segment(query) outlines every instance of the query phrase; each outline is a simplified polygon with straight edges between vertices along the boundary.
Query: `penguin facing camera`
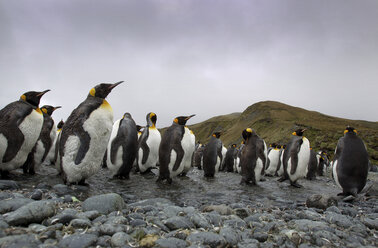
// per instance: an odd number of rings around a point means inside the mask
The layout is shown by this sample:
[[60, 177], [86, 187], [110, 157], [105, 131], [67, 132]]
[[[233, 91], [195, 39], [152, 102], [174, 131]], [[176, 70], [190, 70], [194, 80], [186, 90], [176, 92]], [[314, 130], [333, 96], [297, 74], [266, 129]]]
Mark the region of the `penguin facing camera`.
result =
[[206, 145], [203, 152], [203, 164], [204, 176], [207, 177], [214, 177], [215, 173], [217, 173], [219, 170], [223, 157], [222, 151], [223, 147], [222, 141], [219, 139], [221, 135], [221, 132], [214, 132], [210, 140]]

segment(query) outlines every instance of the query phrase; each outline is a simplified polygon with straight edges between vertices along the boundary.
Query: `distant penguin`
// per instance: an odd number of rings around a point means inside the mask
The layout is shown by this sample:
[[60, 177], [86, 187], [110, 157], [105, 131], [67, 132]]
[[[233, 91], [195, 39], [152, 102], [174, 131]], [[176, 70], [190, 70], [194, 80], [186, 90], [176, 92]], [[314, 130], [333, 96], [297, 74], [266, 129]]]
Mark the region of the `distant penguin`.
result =
[[138, 140], [138, 148], [137, 161], [138, 169], [140, 173], [144, 173], [148, 172], [151, 168], [156, 168], [159, 160], [159, 147], [161, 140], [161, 135], [158, 129], [156, 128], [157, 116], [155, 113], [151, 112], [146, 115], [147, 124]]
[[318, 165], [316, 173], [319, 176], [323, 176], [324, 174], [324, 170], [329, 166], [329, 162], [327, 154], [325, 151], [321, 151], [319, 152], [318, 152], [317, 156], [319, 163], [318, 161]]
[[256, 185], [258, 181], [260, 181], [262, 175], [263, 175], [266, 163], [267, 157], [267, 152], [266, 145], [263, 139], [262, 139], [250, 128], [246, 128], [248, 129], [243, 130], [242, 135], [245, 141], [245, 146], [242, 151], [240, 163], [241, 167], [241, 176], [242, 174], [241, 184], [251, 184]]
[[236, 163], [237, 152], [236, 145], [236, 144], [232, 144], [228, 150], [227, 148], [227, 151], [225, 155], [224, 161], [224, 170], [227, 172], [232, 172], [234, 171], [234, 167]]
[[110, 105], [105, 99], [112, 89], [124, 81], [113, 84], [100, 84], [91, 89], [87, 97], [71, 114], [68, 118], [63, 127], [59, 143], [59, 155], [60, 163], [64, 172], [63, 176], [66, 183], [69, 184], [76, 183], [82, 185], [86, 185], [85, 180], [95, 174], [100, 169], [112, 128], [113, 122], [113, 111]]
[[221, 132], [214, 132], [210, 140], [206, 145], [203, 152], [203, 164], [204, 176], [207, 177], [214, 177], [215, 173], [219, 171], [220, 166], [223, 159], [222, 151], [223, 145], [221, 140], [219, 139], [221, 135]]
[[138, 134], [137, 132], [138, 137], [137, 135], [138, 139], [138, 141], [141, 135], [142, 135], [142, 131], [141, 130], [145, 127], [138, 125], [136, 125], [137, 130]]
[[237, 152], [237, 155], [235, 165], [234, 172], [241, 174], [241, 170], [240, 161], [242, 150], [244, 149], [245, 145], [245, 141], [243, 140], [242, 142], [241, 140], [241, 144]]
[[54, 107], [50, 105], [45, 105], [40, 108], [43, 114], [44, 121], [43, 122], [43, 126], [41, 132], [37, 141], [32, 150], [29, 154], [27, 159], [23, 166], [23, 173], [35, 174], [35, 171], [46, 159], [51, 150], [54, 149], [54, 143], [56, 135], [56, 126], [54, 125], [54, 121], [51, 116], [56, 109], [61, 108], [61, 106]]
[[30, 91], [25, 93], [21, 96], [19, 101], [12, 102], [0, 110], [0, 171], [1, 177], [6, 178], [9, 171], [16, 169], [22, 166], [25, 162], [29, 153], [30, 153], [37, 141], [43, 126], [43, 115], [39, 107], [41, 97], [50, 90], [48, 90], [41, 92]]
[[268, 155], [267, 166], [265, 172], [266, 175], [269, 176], [275, 176], [277, 171], [278, 166], [280, 162], [280, 146], [279, 146], [275, 143], [274, 143], [270, 145], [270, 150], [268, 150]]
[[310, 156], [308, 164], [307, 174], [306, 175], [306, 179], [311, 180], [317, 179], [316, 178], [316, 174], [318, 163], [319, 162], [317, 156], [316, 152], [311, 148], [310, 149]]
[[[192, 166], [192, 161], [193, 155], [195, 148], [195, 136], [193, 132], [193, 131], [186, 127], [185, 126], [185, 131], [183, 139], [188, 139], [190, 143], [186, 152], [185, 153], [183, 160], [184, 166], [183, 172], [179, 175], [182, 176], [186, 176], [187, 172], [188, 173]], [[190, 137], [185, 137], [187, 135]]]
[[308, 168], [308, 164], [310, 157], [310, 143], [307, 138], [302, 135], [306, 129], [298, 129], [292, 133], [292, 137], [285, 149], [283, 156], [283, 161], [284, 175], [278, 180], [281, 182], [286, 181], [284, 180], [289, 179], [292, 186], [299, 188], [303, 186], [297, 184], [297, 179], [304, 178], [307, 174]]
[[283, 161], [283, 157], [286, 146], [287, 145], [282, 145], [280, 146], [279, 157], [279, 162], [277, 166], [276, 175], [280, 177], [282, 177], [284, 174]]
[[201, 144], [199, 144], [196, 149], [194, 153], [193, 162], [193, 166], [199, 168], [197, 169], [202, 170], [202, 161], [204, 146]]
[[222, 144], [222, 152], [221, 150], [222, 156], [221, 164], [219, 170], [220, 171], [224, 171], [225, 165], [225, 157], [228, 149]]
[[59, 149], [59, 143], [61, 135], [62, 127], [63, 129], [64, 121], [62, 120], [58, 123], [57, 128], [57, 130], [56, 135], [54, 157], [53, 162], [54, 160], [55, 167], [58, 172], [58, 174], [61, 174], [62, 170], [60, 163], [60, 160], [58, 159]]
[[114, 178], [129, 178], [129, 174], [131, 170], [136, 157], [138, 146], [138, 139], [137, 128], [135, 123], [130, 113], [125, 113], [123, 117], [119, 120], [114, 123], [107, 149], [107, 166], [112, 173]]
[[187, 153], [191, 151], [193, 145], [191, 136], [187, 133], [189, 129], [185, 128], [186, 122], [195, 115], [189, 116], [180, 116], [175, 118], [171, 126], [164, 132], [159, 148], [159, 176], [158, 181], [167, 180], [168, 184], [172, 182], [172, 178], [178, 175], [183, 172], [185, 163], [184, 159]]
[[339, 138], [335, 153], [332, 171], [333, 177], [336, 183], [343, 191], [340, 195], [348, 196], [349, 195], [357, 196], [365, 186], [366, 184], [369, 166], [368, 154], [364, 143], [357, 135], [357, 131], [352, 127], [348, 126], [344, 132], [344, 137]]
[[[61, 128], [63, 124], [62, 123], [60, 128], [59, 127], [60, 121], [57, 125], [52, 128], [55, 130], [55, 138], [52, 143], [52, 146], [44, 162], [45, 165], [55, 165], [55, 159], [56, 159], [55, 155], [56, 149], [56, 145], [59, 133], [60, 133], [61, 129]], [[60, 131], [58, 130], [60, 129]]]

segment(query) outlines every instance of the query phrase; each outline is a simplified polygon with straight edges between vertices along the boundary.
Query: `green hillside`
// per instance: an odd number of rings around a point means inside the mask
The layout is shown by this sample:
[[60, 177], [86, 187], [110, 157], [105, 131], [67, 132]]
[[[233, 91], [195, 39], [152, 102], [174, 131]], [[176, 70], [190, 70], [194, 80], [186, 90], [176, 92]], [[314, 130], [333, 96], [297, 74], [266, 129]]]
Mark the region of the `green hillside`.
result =
[[238, 144], [242, 141], [241, 133], [244, 128], [251, 127], [265, 140], [267, 144], [275, 142], [275, 143], [284, 144], [289, 140], [292, 132], [299, 127], [303, 127], [307, 128], [305, 135], [310, 141], [312, 147], [317, 150], [324, 149], [332, 156], [338, 140], [343, 134], [344, 129], [348, 125], [352, 126], [357, 129], [359, 136], [364, 140], [373, 163], [378, 164], [378, 123], [365, 121], [343, 119], [329, 116], [320, 113], [291, 106], [279, 102], [269, 101], [254, 104], [248, 107], [244, 112], [214, 117], [203, 122], [188, 126], [196, 134], [196, 139], [204, 143], [208, 141], [213, 131], [220, 131], [224, 132], [221, 138], [226, 147], [234, 142]]

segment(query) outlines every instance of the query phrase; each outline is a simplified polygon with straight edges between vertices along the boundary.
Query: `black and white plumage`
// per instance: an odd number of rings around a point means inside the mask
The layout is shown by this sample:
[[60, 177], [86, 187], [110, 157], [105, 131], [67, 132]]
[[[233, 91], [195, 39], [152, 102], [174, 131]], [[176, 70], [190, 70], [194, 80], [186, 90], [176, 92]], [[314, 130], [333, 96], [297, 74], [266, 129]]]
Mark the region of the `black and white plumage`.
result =
[[224, 158], [224, 170], [227, 172], [233, 172], [236, 164], [237, 153], [238, 151], [236, 147], [236, 144], [232, 144], [229, 149], [228, 148]]
[[47, 159], [50, 152], [55, 149], [56, 128], [54, 121], [51, 116], [53, 112], [57, 109], [61, 108], [61, 106], [54, 107], [50, 105], [45, 105], [40, 108], [43, 114], [44, 121], [43, 119], [43, 124], [41, 132], [37, 141], [31, 152], [30, 152], [26, 161], [23, 166], [24, 173], [34, 174], [38, 167]]
[[210, 140], [206, 145], [203, 152], [203, 164], [204, 176], [207, 177], [214, 177], [215, 173], [219, 171], [220, 166], [223, 159], [223, 155], [222, 151], [223, 147], [222, 141], [219, 139], [222, 133], [218, 132], [214, 132]]
[[181, 176], [186, 176], [186, 175], [190, 170], [192, 166], [192, 162], [193, 156], [195, 149], [195, 136], [192, 130], [185, 126], [185, 131], [183, 139], [186, 140], [188, 140], [189, 143], [183, 159], [184, 167], [182, 174], [181, 172], [180, 175]]
[[195, 115], [189, 116], [180, 116], [175, 118], [171, 126], [164, 132], [159, 148], [159, 176], [158, 181], [167, 180], [168, 184], [172, 182], [172, 178], [182, 173], [183, 172], [185, 163], [184, 158], [186, 153], [190, 152], [193, 145], [192, 140], [189, 134], [185, 135], [186, 132], [190, 132], [185, 127], [187, 121]]
[[64, 124], [59, 143], [59, 155], [60, 163], [64, 173], [64, 178], [67, 184], [76, 183], [81, 184], [85, 184], [85, 180], [96, 173], [100, 169], [112, 128], [113, 122], [113, 111], [110, 105], [105, 99], [112, 89], [123, 81], [113, 84], [100, 84], [91, 89], [86, 99], [73, 111]]
[[25, 93], [21, 96], [19, 101], [12, 102], [0, 110], [0, 172], [2, 177], [6, 177], [8, 172], [22, 166], [25, 162], [28, 155], [36, 143], [42, 129], [43, 123], [43, 116], [41, 111], [38, 106], [41, 98], [48, 90], [41, 92], [30, 91]]
[[306, 177], [306, 179], [311, 180], [316, 179], [316, 173], [319, 161], [316, 153], [311, 147], [310, 149], [310, 155], [309, 159], [307, 172]]
[[348, 126], [344, 132], [344, 136], [339, 139], [335, 152], [334, 160], [332, 166], [333, 177], [336, 183], [336, 184], [344, 191], [340, 194], [345, 196], [352, 195], [356, 197], [358, 193], [360, 193], [366, 184], [367, 177], [369, 168], [369, 164], [368, 155], [365, 144], [357, 135], [357, 131], [352, 127]]
[[120, 178], [129, 178], [129, 174], [131, 170], [137, 154], [138, 145], [138, 141], [137, 128], [135, 122], [132, 117], [130, 113], [125, 113], [123, 117], [114, 123], [107, 149], [107, 166], [112, 173], [113, 177]]
[[268, 151], [268, 157], [267, 164], [265, 172], [265, 175], [270, 176], [275, 176], [277, 172], [278, 167], [280, 163], [280, 146], [274, 143], [270, 145], [270, 149]]

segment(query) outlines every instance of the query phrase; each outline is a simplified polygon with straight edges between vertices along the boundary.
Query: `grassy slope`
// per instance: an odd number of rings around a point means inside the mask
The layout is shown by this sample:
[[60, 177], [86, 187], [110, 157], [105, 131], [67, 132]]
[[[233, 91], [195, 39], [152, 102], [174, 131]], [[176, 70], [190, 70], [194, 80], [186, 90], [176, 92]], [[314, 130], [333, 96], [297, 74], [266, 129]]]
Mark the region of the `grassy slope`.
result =
[[375, 165], [378, 161], [378, 123], [365, 121], [343, 119], [329, 116], [313, 111], [303, 109], [272, 101], [267, 101], [254, 104], [247, 108], [244, 112], [214, 117], [206, 121], [188, 126], [196, 134], [196, 139], [204, 143], [208, 141], [212, 132], [216, 130], [220, 130], [224, 132], [221, 139], [226, 146], [235, 143], [239, 144], [242, 140], [241, 133], [244, 128], [251, 127], [269, 144], [274, 142], [284, 144], [289, 140], [292, 132], [299, 127], [305, 127], [308, 129], [304, 134], [310, 141], [312, 147], [317, 150], [323, 149], [328, 151], [331, 156], [336, 146], [338, 139], [343, 136], [343, 132], [346, 126], [349, 125], [357, 129], [359, 135], [364, 141], [367, 146], [369, 154]]

